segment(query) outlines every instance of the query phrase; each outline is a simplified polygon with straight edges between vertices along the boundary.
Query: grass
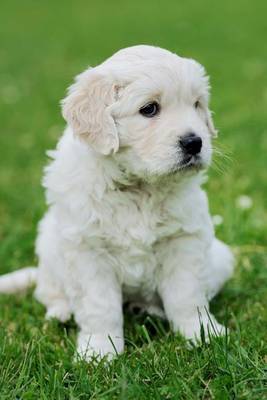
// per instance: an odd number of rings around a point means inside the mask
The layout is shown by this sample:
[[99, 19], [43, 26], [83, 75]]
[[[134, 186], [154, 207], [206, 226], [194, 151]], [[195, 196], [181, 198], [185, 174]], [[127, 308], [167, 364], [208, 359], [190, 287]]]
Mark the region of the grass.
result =
[[[0, 100], [1, 104], [0, 165], [0, 258], [1, 274], [34, 263], [34, 243], [37, 223], [45, 210], [44, 197], [40, 184], [42, 169], [46, 162], [45, 150], [54, 147], [64, 125], [58, 104], [73, 76], [90, 64], [95, 65], [119, 48], [138, 43], [156, 44], [197, 59], [205, 65], [210, 75], [213, 88], [212, 107], [215, 112], [215, 122], [221, 133], [216, 145], [231, 159], [216, 157], [216, 167], [212, 168], [207, 186], [212, 214], [223, 215], [223, 222], [217, 229], [217, 235], [231, 245], [236, 253], [238, 263], [234, 277], [212, 304], [212, 309], [218, 320], [226, 323], [230, 329], [229, 337], [212, 340], [210, 345], [189, 349], [182, 338], [171, 333], [168, 326], [154, 318], [126, 315], [125, 332], [127, 343], [127, 351], [108, 367], [103, 365], [72, 364], [76, 331], [74, 322], [64, 326], [53, 322], [44, 322], [44, 308], [34, 300], [30, 292], [26, 296], [0, 297], [0, 399], [7, 399], [267, 399], [267, 170], [266, 166], [267, 138], [266, 112], [267, 108], [267, 87], [266, 4], [265, 0], [225, 2], [182, 0], [134, 2], [118, 0], [46, 2], [10, 0], [1, 4], [0, 27], [1, 46], [0, 53]], [[253, 201], [252, 208], [245, 210], [237, 207], [236, 202], [240, 195], [248, 195]]]

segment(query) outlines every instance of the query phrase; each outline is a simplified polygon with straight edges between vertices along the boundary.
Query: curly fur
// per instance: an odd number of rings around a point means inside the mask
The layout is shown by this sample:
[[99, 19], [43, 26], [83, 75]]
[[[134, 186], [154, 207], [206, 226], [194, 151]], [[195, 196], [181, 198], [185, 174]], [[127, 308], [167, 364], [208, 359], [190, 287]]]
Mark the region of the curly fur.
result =
[[[180, 332], [190, 339], [199, 338], [201, 321], [204, 328], [222, 332], [223, 328], [212, 315], [207, 314], [209, 300], [216, 294], [232, 273], [233, 257], [228, 247], [215, 238], [206, 195], [201, 188], [204, 179], [203, 170], [210, 164], [212, 152], [211, 140], [216, 133], [208, 106], [209, 86], [203, 67], [193, 60], [182, 58], [166, 50], [150, 46], [136, 46], [120, 51], [99, 66], [87, 70], [78, 76], [62, 103], [64, 117], [68, 125], [55, 151], [48, 152], [53, 161], [46, 167], [43, 181], [49, 208], [40, 224], [36, 247], [39, 262], [37, 277], [36, 297], [47, 307], [47, 316], [65, 321], [73, 314], [80, 329], [78, 336], [78, 353], [90, 361], [92, 355], [111, 356], [124, 350], [122, 305], [125, 300], [141, 304], [147, 311], [166, 316], [174, 330]], [[183, 169], [183, 153], [178, 140], [188, 132], [196, 132], [203, 141], [198, 165]], [[139, 109], [148, 102], [157, 100], [160, 104], [160, 114], [152, 118], [146, 118], [139, 113]], [[199, 104], [198, 110], [193, 106], [197, 100]]]

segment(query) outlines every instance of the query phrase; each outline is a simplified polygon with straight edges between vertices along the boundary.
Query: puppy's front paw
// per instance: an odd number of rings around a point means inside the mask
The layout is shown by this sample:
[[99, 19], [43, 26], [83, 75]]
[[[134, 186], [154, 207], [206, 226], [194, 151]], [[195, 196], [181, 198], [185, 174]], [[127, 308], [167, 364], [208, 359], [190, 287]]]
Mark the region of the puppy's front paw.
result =
[[204, 335], [205, 341], [208, 342], [210, 337], [215, 336], [213, 337], [221, 336], [225, 335], [226, 330], [224, 326], [218, 323], [215, 318], [211, 315], [207, 316], [196, 317], [191, 319], [189, 319], [180, 324], [179, 331], [184, 335], [186, 339], [190, 340], [197, 344], [200, 342]]
[[84, 359], [85, 361], [89, 362], [95, 359], [99, 360], [104, 357], [107, 357], [107, 360], [110, 361], [118, 354], [123, 352], [124, 346], [124, 342], [122, 334], [112, 334], [112, 335], [97, 333], [99, 334], [89, 334], [80, 332], [78, 336], [77, 351], [78, 358]]

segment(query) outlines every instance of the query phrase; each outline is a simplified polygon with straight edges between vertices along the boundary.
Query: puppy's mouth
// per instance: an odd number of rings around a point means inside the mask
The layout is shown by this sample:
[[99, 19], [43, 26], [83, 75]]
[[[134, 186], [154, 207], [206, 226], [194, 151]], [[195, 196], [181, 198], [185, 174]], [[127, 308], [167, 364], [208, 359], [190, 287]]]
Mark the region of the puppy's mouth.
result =
[[177, 170], [198, 170], [204, 168], [204, 164], [202, 158], [198, 155], [191, 155], [193, 156], [188, 156], [184, 157], [182, 161], [178, 163], [177, 168]]

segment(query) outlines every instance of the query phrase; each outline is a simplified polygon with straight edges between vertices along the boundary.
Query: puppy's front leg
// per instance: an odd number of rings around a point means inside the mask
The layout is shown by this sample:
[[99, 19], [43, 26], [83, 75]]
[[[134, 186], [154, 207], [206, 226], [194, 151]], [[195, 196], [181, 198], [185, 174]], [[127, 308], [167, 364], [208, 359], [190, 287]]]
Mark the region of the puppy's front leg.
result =
[[158, 279], [158, 290], [163, 302], [164, 309], [168, 319], [173, 327], [174, 331], [180, 331], [186, 338], [196, 340], [200, 339], [201, 324], [203, 326], [206, 336], [210, 333], [211, 335], [223, 333], [224, 329], [208, 311], [209, 306], [205, 291], [205, 284], [201, 280], [201, 275], [207, 264], [206, 255], [206, 247], [202, 241], [197, 238], [191, 237], [183, 237], [171, 241], [167, 244], [165, 243], [159, 246], [158, 253], [162, 266]]
[[96, 356], [101, 358], [107, 356], [109, 360], [115, 355], [122, 352], [124, 347], [123, 332], [122, 297], [121, 288], [112, 266], [108, 264], [107, 256], [101, 255], [101, 260], [93, 254], [87, 253], [81, 253], [78, 255], [77, 270], [79, 277], [79, 287], [75, 289], [73, 298], [74, 312], [75, 319], [80, 329], [77, 342], [78, 347], [77, 351], [80, 356], [88, 361]]

